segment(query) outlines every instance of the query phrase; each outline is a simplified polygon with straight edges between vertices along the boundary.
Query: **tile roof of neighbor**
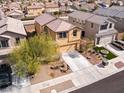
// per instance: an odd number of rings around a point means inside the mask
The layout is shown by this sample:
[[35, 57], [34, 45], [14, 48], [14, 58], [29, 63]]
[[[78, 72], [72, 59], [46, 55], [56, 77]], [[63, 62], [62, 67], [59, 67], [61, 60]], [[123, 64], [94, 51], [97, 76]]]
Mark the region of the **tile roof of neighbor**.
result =
[[53, 21], [46, 25], [53, 31], [56, 32], [69, 31], [69, 30], [74, 28], [75, 26], [72, 24], [67, 22], [60, 19], [57, 19]]
[[97, 15], [93, 15], [93, 16], [87, 19], [87, 21], [89, 21], [93, 23], [99, 24], [103, 25], [101, 24], [105, 24], [106, 21], [108, 21], [108, 17], [105, 17]]
[[84, 12], [78, 11], [76, 11], [68, 15], [71, 17], [78, 18], [85, 21], [87, 19], [93, 16], [93, 14]]
[[41, 25], [42, 26], [50, 22], [51, 21], [56, 19], [57, 18], [49, 14], [42, 14], [42, 15], [35, 18], [35, 21]]
[[[17, 34], [25, 35], [25, 36], [28, 35], [26, 34], [22, 21], [12, 18], [8, 17], [5, 18], [7, 21], [6, 21], [5, 25], [2, 26], [0, 29], [0, 34], [6, 33], [5, 32], [12, 32], [12, 33], [17, 33]], [[2, 19], [3, 20], [3, 19]], [[1, 20], [0, 21], [1, 21]], [[1, 23], [1, 22], [0, 22]]]
[[120, 11], [124, 11], [124, 7], [122, 6], [112, 6], [108, 8], [111, 9]]
[[112, 17], [119, 13], [119, 11], [111, 9], [101, 8], [98, 9], [93, 12], [96, 14], [107, 16], [111, 16]]
[[93, 12], [96, 14], [107, 16], [115, 17], [124, 18], [124, 7], [120, 6], [112, 6], [108, 8], [100, 8]]
[[112, 22], [113, 21], [109, 20], [109, 17], [106, 17], [94, 14], [90, 13], [83, 12], [79, 11], [75, 11], [77, 12], [74, 12], [69, 15], [70, 17], [79, 18], [79, 19], [88, 21], [94, 23], [102, 25], [103, 24], [107, 21], [107, 22], [110, 21]]

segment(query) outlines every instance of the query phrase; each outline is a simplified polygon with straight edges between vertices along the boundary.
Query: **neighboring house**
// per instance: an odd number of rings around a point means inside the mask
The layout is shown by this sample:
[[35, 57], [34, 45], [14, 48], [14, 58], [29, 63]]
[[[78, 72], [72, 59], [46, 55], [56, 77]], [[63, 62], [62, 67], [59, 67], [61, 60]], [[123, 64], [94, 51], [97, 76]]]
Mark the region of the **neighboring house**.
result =
[[122, 39], [124, 35], [124, 24], [123, 26], [124, 22], [124, 7], [122, 6], [112, 6], [112, 7], [104, 9], [105, 8], [100, 8], [95, 11], [94, 12], [94, 13], [99, 15], [111, 17], [116, 20], [115, 27], [117, 29], [118, 33], [118, 37], [116, 38], [121, 39]]
[[95, 9], [96, 5], [93, 3], [81, 2], [74, 2], [73, 5], [76, 9], [83, 11], [93, 11]]
[[116, 21], [111, 18], [106, 17], [97, 15], [90, 13], [83, 12], [77, 11], [75, 12], [74, 12], [70, 14], [69, 15], [69, 22], [81, 28], [82, 29], [81, 36], [84, 37], [84, 36], [90, 38], [94, 39], [95, 41], [95, 45], [99, 44], [101, 45], [105, 45], [109, 43], [113, 40], [115, 40], [115, 39], [117, 32], [114, 28], [114, 21]]
[[10, 10], [21, 10], [21, 7], [19, 2], [11, 2], [6, 5], [5, 6]]
[[12, 10], [8, 12], [6, 12], [6, 14], [9, 18], [10, 17], [17, 19], [22, 19], [24, 16], [23, 12], [20, 10]]
[[72, 24], [67, 22], [60, 19], [58, 19], [49, 14], [43, 14], [43, 15], [36, 18], [35, 21], [35, 26], [37, 33], [45, 32], [53, 38], [53, 40], [55, 40], [59, 47], [59, 49], [58, 49], [61, 53], [64, 52], [70, 51], [72, 50], [79, 49], [80, 43], [80, 36], [81, 32], [79, 28], [78, 28]]
[[45, 3], [45, 12], [50, 13], [56, 12], [57, 11], [58, 13], [59, 9], [58, 3], [50, 2], [47, 3]]
[[15, 47], [20, 41], [21, 40], [27, 37], [25, 36], [27, 35], [25, 31], [24, 27], [21, 21], [19, 20], [8, 17], [0, 17], [0, 49], [11, 48]]
[[37, 16], [41, 15], [44, 11], [45, 10], [44, 5], [43, 3], [35, 3], [27, 7], [27, 12], [29, 16]]
[[56, 42], [59, 47], [59, 49], [60, 53], [65, 52], [71, 51], [77, 49], [79, 49], [80, 45], [80, 43], [81, 37], [80, 39], [81, 30], [72, 24], [67, 22], [60, 19], [57, 19], [47, 24], [45, 28], [45, 32], [49, 34]]
[[35, 18], [35, 29], [37, 33], [40, 33], [44, 31], [44, 27], [50, 22], [56, 19], [56, 17], [51, 16], [53, 15], [46, 14], [44, 14]]

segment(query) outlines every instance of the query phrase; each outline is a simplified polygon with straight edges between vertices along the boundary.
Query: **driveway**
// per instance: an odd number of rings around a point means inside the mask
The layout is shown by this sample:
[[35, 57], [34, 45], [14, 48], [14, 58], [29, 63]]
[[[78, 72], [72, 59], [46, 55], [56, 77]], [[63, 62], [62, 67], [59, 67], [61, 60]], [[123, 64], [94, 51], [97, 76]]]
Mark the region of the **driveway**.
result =
[[72, 52], [63, 53], [62, 56], [62, 57], [66, 64], [67, 63], [68, 64], [72, 71], [76, 71], [80, 70], [84, 68], [86, 68], [90, 66], [92, 66], [92, 65], [86, 58], [76, 51], [72, 51]]
[[108, 44], [109, 45], [105, 46], [106, 48], [118, 56], [124, 56], [124, 50], [120, 50], [113, 46], [114, 45]]

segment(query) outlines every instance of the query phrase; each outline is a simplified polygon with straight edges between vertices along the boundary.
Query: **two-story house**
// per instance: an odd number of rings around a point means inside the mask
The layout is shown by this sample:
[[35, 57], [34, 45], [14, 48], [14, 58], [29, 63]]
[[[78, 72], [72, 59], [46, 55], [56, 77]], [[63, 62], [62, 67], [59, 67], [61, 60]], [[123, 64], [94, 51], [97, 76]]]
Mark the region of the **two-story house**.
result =
[[124, 25], [123, 27], [124, 21], [124, 7], [122, 6], [111, 6], [113, 7], [105, 8], [100, 8], [94, 11], [94, 14], [100, 15], [104, 16], [111, 17], [116, 20], [115, 27], [116, 28], [118, 32], [117, 39], [122, 39], [124, 36]]
[[44, 27], [50, 22], [56, 19], [57, 18], [53, 16], [45, 13], [46, 14], [42, 14], [42, 15], [35, 18], [35, 29], [37, 33], [40, 33], [44, 31]]
[[45, 7], [44, 9], [44, 4], [42, 3], [34, 3], [31, 5], [26, 7], [28, 8], [26, 9], [28, 14], [25, 16], [38, 16], [42, 14], [43, 12], [44, 14]]
[[22, 22], [19, 20], [8, 17], [4, 17], [0, 15], [0, 51], [4, 49], [12, 48], [16, 46], [18, 42], [19, 44], [20, 40], [25, 39], [27, 34], [26, 33]]
[[[60, 53], [70, 51], [77, 49], [79, 49], [80, 45], [80, 43], [81, 37], [80, 39], [81, 30], [77, 27], [72, 24], [60, 19], [55, 18], [48, 14], [43, 14], [45, 15], [40, 16], [39, 22], [37, 17], [36, 20], [37, 18], [36, 23], [38, 22], [39, 25], [41, 25], [41, 26], [37, 26], [36, 24], [37, 33], [41, 32], [45, 32], [52, 37], [52, 39], [56, 41], [57, 45], [59, 46], [58, 49], [58, 50]], [[42, 23], [39, 23], [40, 22]]]
[[70, 22], [75, 25], [81, 28], [82, 29], [81, 36], [83, 36], [94, 39], [95, 41], [95, 45], [99, 44], [101, 45], [105, 45], [109, 43], [115, 39], [117, 32], [114, 28], [114, 21], [116, 21], [111, 18], [101, 16], [90, 13], [83, 12], [77, 11], [75, 12], [74, 12], [70, 14], [69, 15], [69, 22]]

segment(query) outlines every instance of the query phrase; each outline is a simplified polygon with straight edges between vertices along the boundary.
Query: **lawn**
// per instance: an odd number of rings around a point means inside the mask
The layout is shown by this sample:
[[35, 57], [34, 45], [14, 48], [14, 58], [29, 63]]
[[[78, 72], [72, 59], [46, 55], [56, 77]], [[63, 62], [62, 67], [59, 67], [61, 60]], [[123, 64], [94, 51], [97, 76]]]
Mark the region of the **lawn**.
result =
[[100, 52], [102, 50], [107, 50], [109, 52], [105, 58], [108, 58], [106, 59], [110, 60], [114, 58], [118, 56], [114, 55], [114, 54], [103, 47], [94, 47], [94, 49], [96, 52]]

